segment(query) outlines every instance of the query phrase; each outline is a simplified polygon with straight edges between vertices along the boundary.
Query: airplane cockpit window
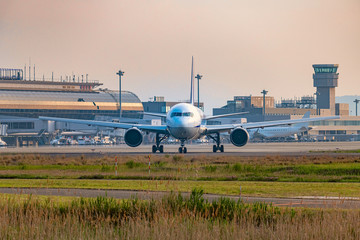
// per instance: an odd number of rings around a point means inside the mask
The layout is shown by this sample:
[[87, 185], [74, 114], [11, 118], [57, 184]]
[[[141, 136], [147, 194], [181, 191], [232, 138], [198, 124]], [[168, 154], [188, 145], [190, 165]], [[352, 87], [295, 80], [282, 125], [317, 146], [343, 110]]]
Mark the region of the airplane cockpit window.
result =
[[179, 117], [183, 116], [186, 117], [194, 117], [194, 113], [190, 112], [183, 112], [185, 113], [177, 112], [173, 112], [171, 115], [171, 117]]
[[194, 113], [190, 112], [185, 112], [184, 111], [183, 116], [189, 117], [193, 117], [194, 115]]
[[182, 113], [180, 112], [173, 112], [171, 115], [171, 117], [178, 117], [182, 116]]

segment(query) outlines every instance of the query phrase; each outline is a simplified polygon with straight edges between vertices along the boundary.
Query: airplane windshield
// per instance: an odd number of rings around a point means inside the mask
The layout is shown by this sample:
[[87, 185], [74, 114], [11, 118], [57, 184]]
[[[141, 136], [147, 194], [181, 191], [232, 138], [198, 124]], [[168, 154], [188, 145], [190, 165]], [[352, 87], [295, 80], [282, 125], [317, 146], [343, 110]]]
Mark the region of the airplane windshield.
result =
[[184, 111], [183, 116], [189, 117], [193, 117], [194, 114], [191, 112], [185, 112]]
[[177, 112], [173, 112], [171, 115], [171, 117], [182, 117], [180, 116], [188, 117], [193, 117], [194, 115], [194, 113], [190, 112], [183, 112], [185, 113]]
[[173, 112], [171, 115], [171, 117], [178, 117], [182, 116], [182, 113], [180, 112]]

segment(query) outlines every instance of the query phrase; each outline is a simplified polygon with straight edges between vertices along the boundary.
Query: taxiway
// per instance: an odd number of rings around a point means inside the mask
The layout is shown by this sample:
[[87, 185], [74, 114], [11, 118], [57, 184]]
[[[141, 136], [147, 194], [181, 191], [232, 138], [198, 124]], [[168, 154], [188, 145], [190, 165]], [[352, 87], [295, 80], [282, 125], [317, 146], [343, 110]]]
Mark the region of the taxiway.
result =
[[[136, 197], [139, 199], [158, 199], [170, 193], [167, 192], [153, 191], [118, 190], [88, 189], [71, 189], [49, 188], [0, 188], [0, 193], [15, 194], [30, 194], [37, 195], [58, 196], [81, 197], [90, 197], [105, 196], [120, 199], [128, 199]], [[275, 206], [288, 207], [302, 207], [325, 208], [360, 209], [360, 199], [348, 198], [309, 197], [287, 198], [261, 197], [255, 197], [227, 195], [208, 194], [204, 194], [204, 199], [211, 201], [218, 199], [221, 197], [227, 197], [236, 201], [241, 199], [243, 201], [247, 203], [261, 202], [270, 203]], [[181, 193], [185, 196], [189, 196], [189, 193]]]
[[[360, 142], [283, 142], [279, 143], [249, 143], [243, 147], [237, 147], [231, 144], [225, 144], [225, 153], [212, 153], [212, 144], [199, 144], [187, 145], [188, 150], [188, 154], [211, 154], [234, 155], [252, 156], [271, 155], [297, 155], [301, 154], [305, 155], [322, 154], [328, 152], [327, 154], [332, 154], [328, 151], [351, 150], [360, 149]], [[48, 154], [122, 154], [126, 155], [141, 154], [147, 154], [151, 153], [151, 145], [141, 145], [135, 148], [123, 144], [121, 145], [77, 146], [43, 146], [39, 147], [1, 148], [0, 153], [25, 153]], [[179, 145], [175, 144], [164, 145], [164, 154], [178, 154], [178, 149]]]

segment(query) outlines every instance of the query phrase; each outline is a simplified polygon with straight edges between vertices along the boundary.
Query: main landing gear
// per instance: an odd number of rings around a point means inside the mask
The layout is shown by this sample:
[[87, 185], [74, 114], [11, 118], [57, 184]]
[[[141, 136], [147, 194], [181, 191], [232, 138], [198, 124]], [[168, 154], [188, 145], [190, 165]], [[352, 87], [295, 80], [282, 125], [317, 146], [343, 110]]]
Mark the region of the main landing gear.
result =
[[182, 140], [181, 141], [181, 148], [180, 146], [178, 150], [180, 154], [181, 153], [187, 153], [187, 149], [188, 148], [184, 147], [184, 142], [186, 141]]
[[223, 152], [224, 152], [224, 145], [220, 145], [220, 133], [216, 133], [216, 136], [208, 135], [208, 137], [209, 137], [215, 141], [216, 143], [216, 145], [213, 145], [213, 151], [214, 153], [218, 151]]
[[161, 137], [160, 138], [160, 134], [158, 133], [156, 133], [156, 145], [153, 145], [152, 148], [152, 153], [156, 153], [158, 151], [161, 153], [163, 153], [164, 149], [163, 145], [160, 145], [161, 141], [162, 141], [168, 137], [169, 136], [165, 135]]

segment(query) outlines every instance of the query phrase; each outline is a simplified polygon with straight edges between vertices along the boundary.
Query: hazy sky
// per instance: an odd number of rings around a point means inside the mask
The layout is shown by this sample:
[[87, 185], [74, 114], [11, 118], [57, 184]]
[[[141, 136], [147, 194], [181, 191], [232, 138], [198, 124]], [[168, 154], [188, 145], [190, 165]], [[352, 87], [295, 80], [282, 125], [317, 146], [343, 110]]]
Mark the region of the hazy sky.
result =
[[89, 73], [89, 78], [102, 81], [105, 88], [118, 89], [118, 79], [115, 73], [118, 69], [124, 70], [123, 89], [133, 91], [144, 101], [155, 95], [162, 96], [171, 101], [189, 99], [191, 55], [195, 60], [195, 72], [204, 75], [201, 81], [201, 101], [205, 101], [206, 112], [210, 114], [213, 107], [220, 107], [235, 95], [259, 95], [264, 88], [277, 99], [313, 94], [312, 63], [338, 63], [340, 76], [336, 95], [360, 95], [360, 0], [176, 0], [12, 0], [0, 0], [0, 67], [23, 68], [29, 61], [29, 56], [36, 65], [38, 77], [51, 77], [52, 70], [56, 78], [74, 73], [78, 75]]

